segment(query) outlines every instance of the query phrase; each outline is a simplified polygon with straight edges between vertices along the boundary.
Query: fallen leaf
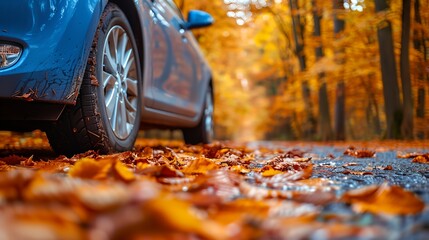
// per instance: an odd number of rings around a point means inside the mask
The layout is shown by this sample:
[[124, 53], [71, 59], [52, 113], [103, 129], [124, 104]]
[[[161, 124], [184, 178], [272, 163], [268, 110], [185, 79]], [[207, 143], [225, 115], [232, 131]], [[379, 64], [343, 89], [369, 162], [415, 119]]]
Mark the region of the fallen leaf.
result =
[[5, 224], [0, 225], [0, 231], [2, 234], [2, 239], [68, 239], [72, 240], [85, 239], [86, 235], [80, 224], [82, 223], [80, 217], [71, 209], [69, 207], [56, 205], [47, 206], [43, 205], [32, 205], [12, 204], [5, 208], [0, 208], [0, 222]]
[[114, 172], [119, 179], [125, 182], [130, 182], [135, 180], [135, 176], [134, 174], [126, 165], [119, 161], [117, 161], [114, 165]]
[[393, 167], [391, 165], [387, 165], [387, 166], [382, 169], [384, 170], [393, 170]]
[[232, 171], [237, 172], [243, 174], [249, 173], [252, 170], [250, 170], [246, 167], [242, 165], [236, 165], [234, 166], [233, 166], [229, 169]]
[[144, 211], [150, 213], [155, 221], [157, 220], [175, 230], [196, 234], [206, 239], [227, 239], [229, 234], [225, 227], [211, 220], [206, 218], [202, 215], [197, 214], [197, 210], [192, 208], [188, 203], [168, 196], [161, 195], [161, 196], [155, 199], [147, 201], [144, 205]]
[[262, 169], [261, 170], [261, 175], [264, 177], [271, 177], [275, 175], [283, 173], [282, 171], [276, 170], [272, 168], [272, 167], [268, 165], [269, 166], [267, 166]]
[[352, 204], [353, 208], [360, 212], [367, 212], [390, 214], [416, 214], [422, 212], [426, 204], [417, 196], [413, 193], [406, 190], [398, 186], [390, 186], [386, 183], [379, 186], [371, 186], [356, 190], [352, 190], [346, 193], [342, 196], [342, 200]]
[[201, 157], [196, 160], [191, 162], [187, 167], [182, 170], [183, 173], [188, 174], [204, 174], [211, 170], [215, 170], [220, 168], [221, 167], [209, 159], [202, 157]]
[[143, 165], [138, 165], [138, 170], [136, 173], [144, 175], [147, 175], [155, 177], [164, 178], [171, 178], [184, 177], [184, 174], [181, 172], [172, 168], [172, 167], [166, 165], [158, 166], [147, 165], [141, 164]]
[[85, 157], [78, 161], [76, 163], [70, 170], [68, 174], [69, 176], [87, 179], [96, 179], [98, 180], [107, 178], [110, 169], [112, 165], [112, 162], [108, 161], [101, 161], [90, 158]]
[[131, 199], [130, 194], [127, 190], [125, 186], [117, 183], [104, 183], [102, 184], [85, 184], [76, 189], [75, 195], [79, 202], [89, 209], [96, 211], [108, 211], [122, 206], [126, 203]]
[[422, 153], [412, 152], [414, 153], [407, 153], [397, 152], [397, 157], [400, 158], [414, 158], [418, 156], [423, 155]]
[[356, 148], [352, 146], [351, 145], [344, 153], [344, 155], [346, 155], [358, 158], [371, 158], [375, 156], [375, 152], [374, 151], [366, 150], [356, 150]]
[[7, 164], [12, 165], [18, 165], [22, 162], [24, 162], [28, 159], [26, 158], [14, 155], [11, 155], [11, 156], [0, 158], [0, 162], [1, 161]]
[[429, 162], [429, 154], [423, 154], [425, 155], [420, 155], [415, 157], [412, 161], [412, 162], [417, 163], [421, 163], [428, 164]]
[[369, 175], [373, 175], [373, 173], [372, 172], [362, 171], [357, 171], [345, 170], [341, 173], [345, 174], [360, 175], [360, 176]]

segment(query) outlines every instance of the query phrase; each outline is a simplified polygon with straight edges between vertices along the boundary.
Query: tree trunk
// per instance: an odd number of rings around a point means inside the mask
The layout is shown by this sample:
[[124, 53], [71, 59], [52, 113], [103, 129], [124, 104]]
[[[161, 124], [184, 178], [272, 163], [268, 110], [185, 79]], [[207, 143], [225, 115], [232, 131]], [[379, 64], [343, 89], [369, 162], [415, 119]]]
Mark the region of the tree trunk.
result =
[[[416, 134], [420, 139], [425, 138], [426, 122], [424, 121], [425, 117], [426, 101], [426, 92], [424, 87], [426, 84], [425, 79], [428, 79], [428, 77], [425, 69], [424, 64], [418, 64], [418, 67], [416, 69], [417, 78], [419, 85], [417, 92], [417, 97], [416, 116], [419, 121], [420, 125], [417, 125], [418, 131]], [[419, 25], [413, 33], [413, 37], [414, 49], [421, 54], [420, 62], [425, 62], [428, 60], [427, 58], [425, 42], [424, 32], [421, 27], [422, 21], [420, 10], [420, 0], [415, 0], [414, 5], [414, 20], [415, 24]], [[423, 122], [424, 126], [420, 126]]]
[[[335, 124], [334, 128], [335, 134], [335, 140], [345, 140], [345, 84], [342, 78], [337, 84], [336, 91], [335, 114]], [[337, 17], [337, 13], [334, 13], [334, 33], [336, 37], [344, 30], [345, 22]], [[344, 1], [342, 0], [333, 0], [333, 7], [334, 11], [336, 10], [343, 9], [343, 5]], [[344, 64], [344, 59], [339, 59], [336, 61], [340, 64]], [[336, 53], [340, 53], [344, 51], [344, 49], [338, 49]]]
[[[299, 61], [300, 71], [303, 72], [306, 70], [306, 58], [304, 52], [304, 27], [301, 21], [301, 17], [298, 13], [298, 0], [290, 0], [289, 2], [292, 15], [292, 26], [294, 38], [295, 46], [295, 53]], [[303, 125], [303, 134], [304, 138], [308, 139], [313, 137], [315, 133], [316, 124], [315, 123], [316, 121], [313, 115], [313, 107], [311, 101], [311, 90], [308, 84], [307, 80], [303, 80], [301, 87], [303, 99], [305, 105], [306, 111], [306, 119]]]
[[[318, 77], [319, 87], [319, 91], [318, 95], [319, 101], [319, 135], [320, 139], [324, 141], [328, 140], [332, 140], [332, 135], [331, 120], [329, 108], [329, 103], [327, 91], [327, 85], [325, 81], [325, 74], [321, 73]], [[321, 16], [318, 11], [315, 0], [313, 0], [312, 3], [313, 10], [314, 30], [314, 36], [320, 38], [321, 34], [321, 26], [320, 19], [321, 21]], [[315, 48], [316, 61], [317, 60], [321, 59], [324, 55], [322, 46], [321, 45]]]
[[[387, 139], [397, 139], [401, 138], [401, 125], [403, 114], [400, 100], [399, 91], [396, 68], [395, 57], [393, 45], [393, 40], [391, 23], [386, 19], [378, 24], [377, 29], [380, 57], [382, 77], [384, 98], [385, 109], [387, 125], [386, 136]], [[386, 0], [375, 0], [376, 12], [387, 10], [388, 6]]]
[[367, 121], [369, 128], [372, 132], [373, 131], [376, 136], [379, 136], [381, 133], [381, 129], [380, 116], [378, 104], [377, 99], [375, 93], [373, 82], [374, 82], [375, 78], [374, 74], [369, 74], [367, 77], [369, 81], [362, 80], [362, 84], [365, 90], [368, 94], [367, 114]]
[[401, 47], [400, 62], [400, 68], [402, 85], [403, 103], [403, 117], [401, 129], [402, 131], [402, 136], [406, 139], [412, 139], [414, 131], [413, 130], [413, 102], [411, 85], [410, 68], [409, 52], [410, 38], [410, 32], [411, 10], [411, 0], [403, 0], [402, 19]]

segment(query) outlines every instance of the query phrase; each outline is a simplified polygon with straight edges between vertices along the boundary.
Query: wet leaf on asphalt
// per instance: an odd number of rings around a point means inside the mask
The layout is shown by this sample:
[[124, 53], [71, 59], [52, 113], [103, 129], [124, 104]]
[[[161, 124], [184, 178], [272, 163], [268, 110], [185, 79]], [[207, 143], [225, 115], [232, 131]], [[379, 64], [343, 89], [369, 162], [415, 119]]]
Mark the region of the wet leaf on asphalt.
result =
[[422, 154], [424, 155], [420, 155], [413, 158], [412, 162], [417, 163], [423, 163], [428, 164], [429, 162], [429, 154]]
[[406, 190], [398, 186], [390, 186], [386, 183], [379, 186], [371, 186], [355, 190], [352, 190], [346, 193], [342, 196], [342, 200], [352, 204], [353, 208], [360, 212], [366, 212], [366, 211], [374, 213], [391, 214], [401, 215], [421, 213], [425, 207], [425, 203], [413, 193]]
[[375, 156], [375, 152], [373, 151], [368, 150], [364, 149], [359, 150], [352, 146], [350, 146], [346, 151], [345, 149], [344, 155], [346, 155], [358, 158], [371, 158]]

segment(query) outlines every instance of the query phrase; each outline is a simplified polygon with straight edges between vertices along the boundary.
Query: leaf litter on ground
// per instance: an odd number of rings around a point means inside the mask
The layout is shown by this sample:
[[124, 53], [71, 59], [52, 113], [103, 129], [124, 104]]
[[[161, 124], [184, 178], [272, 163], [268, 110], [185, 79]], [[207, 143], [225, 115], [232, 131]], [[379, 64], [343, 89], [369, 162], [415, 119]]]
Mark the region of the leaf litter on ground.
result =
[[[7, 239], [38, 239], [42, 238], [69, 239], [163, 239], [167, 238], [188, 239], [263, 239], [278, 238], [282, 239], [333, 238], [384, 238], [390, 236], [383, 225], [365, 225], [351, 221], [337, 221], [345, 217], [334, 212], [328, 219], [324, 210], [334, 203], [350, 207], [349, 218], [357, 218], [362, 214], [401, 216], [420, 214], [426, 205], [418, 196], [400, 187], [386, 184], [351, 190], [339, 195], [335, 182], [326, 178], [312, 178], [314, 160], [305, 156], [305, 152], [295, 149], [289, 151], [271, 150], [267, 148], [251, 149], [244, 146], [229, 146], [221, 144], [191, 146], [173, 142], [169, 145], [156, 143], [147, 143], [133, 151], [109, 155], [101, 155], [91, 151], [68, 158], [63, 156], [50, 160], [35, 160], [31, 157], [11, 156], [0, 158], [0, 222], [9, 223], [0, 225], [0, 230]], [[347, 149], [345, 154], [355, 157], [374, 157], [375, 151]], [[350, 172], [344, 174], [363, 174]]]

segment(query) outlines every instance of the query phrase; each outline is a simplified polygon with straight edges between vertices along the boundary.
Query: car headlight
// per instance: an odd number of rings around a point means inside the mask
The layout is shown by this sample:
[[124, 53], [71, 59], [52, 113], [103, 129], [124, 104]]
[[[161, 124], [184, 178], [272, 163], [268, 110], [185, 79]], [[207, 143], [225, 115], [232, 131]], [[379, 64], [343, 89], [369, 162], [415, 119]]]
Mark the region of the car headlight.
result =
[[0, 43], [0, 69], [4, 69], [5, 68], [10, 67], [16, 63], [19, 59], [21, 55], [22, 52], [22, 48], [17, 45], [6, 43]]

